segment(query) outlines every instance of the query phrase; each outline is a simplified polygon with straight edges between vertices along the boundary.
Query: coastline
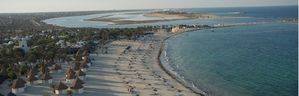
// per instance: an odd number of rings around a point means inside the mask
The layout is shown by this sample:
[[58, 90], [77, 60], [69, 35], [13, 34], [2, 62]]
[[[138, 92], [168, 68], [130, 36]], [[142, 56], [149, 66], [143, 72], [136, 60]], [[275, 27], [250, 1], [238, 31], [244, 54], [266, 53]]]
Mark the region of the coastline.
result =
[[[195, 30], [186, 30], [188, 31], [184, 31], [179, 33], [171, 34], [171, 35], [164, 38], [161, 42], [158, 55], [157, 57], [157, 61], [162, 70], [164, 71], [171, 77], [179, 83], [181, 84], [188, 89], [197, 94], [201, 96], [208, 96], [207, 93], [193, 86], [191, 86], [193, 85], [187, 82], [179, 76], [175, 74], [177, 73], [173, 71], [171, 71], [171, 69], [166, 66], [168, 65], [163, 64], [161, 58], [161, 56], [165, 50], [166, 46], [165, 48], [166, 43], [165, 45], [166, 40], [168, 40], [168, 39], [181, 34], [188, 32], [197, 31]], [[204, 30], [202, 29], [197, 29], [200, 30]]]

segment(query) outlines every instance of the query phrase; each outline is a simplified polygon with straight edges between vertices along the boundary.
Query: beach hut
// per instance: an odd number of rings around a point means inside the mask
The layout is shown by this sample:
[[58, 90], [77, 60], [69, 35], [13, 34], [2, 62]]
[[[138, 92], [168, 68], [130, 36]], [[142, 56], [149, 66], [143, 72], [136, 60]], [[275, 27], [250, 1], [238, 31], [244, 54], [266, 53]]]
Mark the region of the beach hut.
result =
[[26, 81], [22, 80], [24, 79], [19, 78], [15, 80], [14, 80], [11, 87], [12, 89], [12, 93], [16, 94], [24, 92], [24, 90], [26, 86], [25, 83], [26, 85]]
[[75, 74], [76, 74], [71, 67], [69, 67], [66, 73], [66, 82], [68, 83], [72, 82], [75, 78]]
[[74, 92], [79, 94], [83, 93], [83, 85], [82, 85], [84, 82], [78, 78], [76, 78], [72, 83], [71, 87], [70, 87]]
[[61, 65], [57, 64], [54, 64], [51, 69], [50, 73], [59, 72], [59, 74], [62, 70], [62, 69]]
[[81, 80], [85, 80], [86, 76], [86, 75], [82, 70], [78, 70], [80, 71], [77, 71], [76, 76], [77, 74], [78, 78], [83, 79]]
[[30, 72], [29, 73], [26, 80], [27, 80], [27, 85], [31, 85], [37, 83], [38, 78], [36, 77], [35, 77], [34, 73]]
[[68, 86], [67, 86], [61, 82], [58, 83], [58, 84], [54, 86], [54, 94], [59, 95], [66, 94], [67, 92]]
[[53, 80], [52, 79], [52, 78], [47, 71], [46, 73], [41, 75], [40, 78], [42, 83], [47, 83], [51, 84]]

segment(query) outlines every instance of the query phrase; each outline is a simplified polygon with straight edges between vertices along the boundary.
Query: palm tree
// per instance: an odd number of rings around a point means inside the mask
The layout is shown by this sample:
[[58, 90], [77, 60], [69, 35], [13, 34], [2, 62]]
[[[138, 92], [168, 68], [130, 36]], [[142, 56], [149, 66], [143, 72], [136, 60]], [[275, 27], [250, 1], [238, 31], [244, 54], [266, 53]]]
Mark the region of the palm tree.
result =
[[28, 52], [25, 57], [27, 62], [32, 62], [30, 63], [35, 62], [37, 61], [37, 56], [32, 52]]
[[17, 77], [16, 73], [15, 72], [12, 64], [11, 63], [7, 69], [8, 74], [7, 72], [7, 74], [9, 79], [12, 80], [16, 79]]

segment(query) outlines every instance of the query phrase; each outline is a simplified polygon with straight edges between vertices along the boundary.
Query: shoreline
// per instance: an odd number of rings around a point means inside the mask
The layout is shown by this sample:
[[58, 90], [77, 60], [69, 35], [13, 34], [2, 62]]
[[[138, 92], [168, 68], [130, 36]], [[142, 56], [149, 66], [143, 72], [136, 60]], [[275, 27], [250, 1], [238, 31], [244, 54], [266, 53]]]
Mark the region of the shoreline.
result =
[[177, 33], [167, 34], [170, 35], [165, 37], [161, 40], [160, 45], [160, 46], [157, 58], [156, 57], [157, 61], [157, 62], [160, 68], [169, 76], [177, 82], [184, 86], [184, 87], [188, 89], [194, 93], [201, 96], [209, 96], [206, 92], [200, 89], [186, 81], [178, 74], [175, 73], [177, 72], [170, 70], [172, 69], [166, 68], [168, 67], [173, 68], [170, 66], [166, 65], [162, 63], [161, 56], [166, 50], [165, 51], [165, 47], [166, 49], [165, 44], [166, 46], [165, 41], [175, 36], [189, 32], [195, 32], [193, 31], [203, 30], [212, 29], [221, 28], [237, 26], [243, 26], [241, 25], [228, 25], [226, 26], [222, 26], [210, 28], [198, 29], [193, 29], [185, 30], [181, 32]]
[[[131, 87], [136, 88], [138, 94], [142, 96], [151, 96], [157, 94], [163, 96], [172, 96], [182, 94], [185, 96], [198, 96], [198, 95], [186, 87], [166, 73], [159, 65], [157, 58], [161, 42], [166, 35], [158, 34], [155, 36], [144, 36], [145, 40], [140, 39], [136, 41], [128, 40], [117, 40], [111, 42], [109, 50], [115, 50], [110, 53], [112, 51], [107, 51], [111, 54], [118, 55], [114, 57], [116, 60], [115, 62], [111, 62], [108, 64], [113, 66], [111, 71], [118, 73], [114, 75], [113, 74], [113, 78], [119, 82], [123, 82], [120, 89], [124, 90]], [[119, 53], [124, 51], [127, 46], [131, 46], [130, 50], [124, 53]], [[154, 47], [151, 50], [150, 46], [152, 43]], [[108, 88], [113, 90], [116, 88]], [[112, 78], [107, 78], [108, 81]], [[141, 44], [144, 47], [140, 47]], [[107, 54], [103, 54], [104, 57]], [[110, 75], [105, 77], [111, 77]], [[105, 87], [110, 87], [109, 85]], [[121, 91], [124, 92], [126, 91]]]
[[[170, 69], [166, 67], [168, 65], [163, 64], [161, 58], [161, 56], [165, 50], [166, 46], [165, 48], [165, 41], [168, 40], [168, 39], [173, 37], [187, 32], [192, 32], [197, 30], [186, 30], [188, 31], [184, 31], [179, 33], [171, 34], [171, 35], [166, 37], [161, 41], [159, 50], [158, 57], [156, 58], [158, 63], [162, 70], [168, 74], [168, 75], [179, 83], [181, 84], [188, 89], [197, 94], [201, 96], [208, 96], [206, 92], [203, 91], [196, 87], [194, 87], [188, 82], [187, 82], [179, 76], [175, 74], [175, 72]], [[202, 29], [196, 29], [199, 30], [204, 30]]]
[[172, 69], [166, 68], [168, 67], [172, 68], [171, 66], [163, 64], [161, 59], [161, 55], [166, 51], [165, 49], [165, 47], [166, 49], [165, 44], [166, 46], [165, 41], [175, 36], [189, 32], [192, 32], [200, 30], [214, 29], [218, 28], [222, 28], [238, 26], [249, 26], [253, 24], [237, 24], [233, 25], [229, 25], [213, 27], [209, 28], [193, 29], [188, 29], [190, 30], [184, 29], [186, 30], [177, 33], [173, 33], [167, 34], [169, 36], [164, 36], [160, 43], [160, 46], [158, 56], [156, 59], [157, 59], [157, 63], [158, 63], [160, 68], [169, 76], [177, 82], [184, 86], [184, 87], [188, 89], [194, 93], [201, 96], [209, 96], [206, 92], [200, 89], [195, 86], [192, 85], [194, 84], [189, 84], [191, 83], [186, 81], [178, 74], [176, 74], [177, 72], [170, 70]]

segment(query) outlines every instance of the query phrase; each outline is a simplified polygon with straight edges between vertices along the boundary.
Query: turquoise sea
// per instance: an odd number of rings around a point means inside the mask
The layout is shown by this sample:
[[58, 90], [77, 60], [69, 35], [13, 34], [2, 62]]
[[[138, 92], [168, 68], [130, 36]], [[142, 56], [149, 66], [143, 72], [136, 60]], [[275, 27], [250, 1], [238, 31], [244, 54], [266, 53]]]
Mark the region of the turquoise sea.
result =
[[[266, 23], [249, 26], [242, 26], [227, 28], [223, 28], [211, 30], [203, 30], [185, 33], [174, 37], [167, 40], [167, 44], [166, 57], [162, 58], [163, 59], [167, 58], [170, 66], [187, 81], [202, 90], [206, 91], [209, 95], [216, 96], [298, 96], [298, 28], [298, 24], [283, 23], [277, 22], [272, 22], [270, 23]], [[243, 9], [246, 13], [255, 18], [261, 18], [271, 20], [275, 20], [279, 18], [297, 18], [297, 7], [278, 7], [246, 8]], [[277, 12], [278, 9], [281, 12]]]

